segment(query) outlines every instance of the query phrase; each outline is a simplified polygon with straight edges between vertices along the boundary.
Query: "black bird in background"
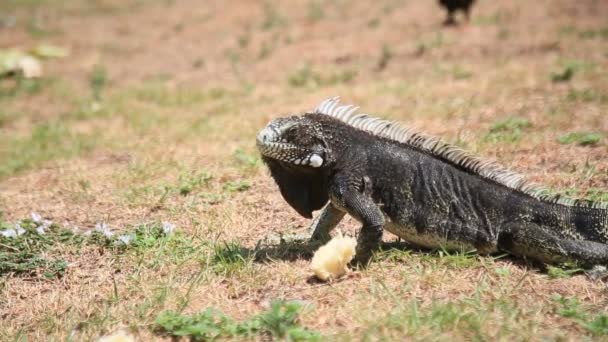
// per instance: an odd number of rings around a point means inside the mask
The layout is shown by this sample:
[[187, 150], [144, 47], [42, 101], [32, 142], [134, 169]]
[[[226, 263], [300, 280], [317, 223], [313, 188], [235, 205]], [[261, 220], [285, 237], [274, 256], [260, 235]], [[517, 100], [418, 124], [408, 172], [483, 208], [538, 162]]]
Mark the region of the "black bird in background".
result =
[[467, 23], [469, 20], [470, 10], [475, 1], [476, 0], [439, 0], [440, 5], [448, 11], [446, 21], [445, 19], [444, 25], [455, 25], [456, 23], [454, 17], [456, 11], [460, 10], [464, 13]]

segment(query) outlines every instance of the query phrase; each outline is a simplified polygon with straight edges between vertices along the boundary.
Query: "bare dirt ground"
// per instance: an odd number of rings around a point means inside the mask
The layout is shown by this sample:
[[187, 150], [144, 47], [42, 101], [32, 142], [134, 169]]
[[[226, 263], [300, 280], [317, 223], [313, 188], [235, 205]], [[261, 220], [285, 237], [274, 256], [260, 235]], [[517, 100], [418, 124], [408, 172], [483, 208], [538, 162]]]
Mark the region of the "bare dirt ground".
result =
[[[608, 3], [601, 1], [477, 1], [470, 24], [443, 28], [444, 13], [434, 1], [264, 1], [116, 0], [24, 1], [8, 0], [0, 4], [0, 49], [15, 48], [26, 50], [43, 43], [69, 48], [69, 57], [44, 61], [44, 77], [37, 81], [0, 80], [0, 220], [10, 224], [37, 212], [64, 227], [84, 232], [105, 221], [117, 234], [147, 223], [166, 221], [176, 225], [176, 236], [123, 251], [92, 245], [55, 244], [48, 252], [68, 263], [61, 277], [9, 272], [0, 277], [0, 340], [89, 340], [124, 327], [141, 341], [168, 339], [154, 324], [158, 314], [168, 309], [191, 315], [213, 307], [240, 321], [265, 311], [275, 298], [296, 301], [304, 306], [297, 323], [329, 340], [558, 340], [605, 339], [608, 334], [606, 283], [563, 271], [548, 272], [511, 259], [386, 248], [369, 268], [329, 285], [311, 281], [307, 258], [285, 246], [276, 247], [267, 259], [240, 253], [223, 259], [226, 249], [252, 250], [264, 236], [305, 232], [308, 223], [287, 206], [259, 160], [254, 143], [255, 133], [273, 117], [310, 110], [323, 99], [336, 95], [374, 115], [395, 119], [495, 160], [568, 195], [608, 201]], [[591, 142], [569, 141], [563, 137], [578, 131]], [[342, 227], [346, 232], [356, 230], [350, 219]]]

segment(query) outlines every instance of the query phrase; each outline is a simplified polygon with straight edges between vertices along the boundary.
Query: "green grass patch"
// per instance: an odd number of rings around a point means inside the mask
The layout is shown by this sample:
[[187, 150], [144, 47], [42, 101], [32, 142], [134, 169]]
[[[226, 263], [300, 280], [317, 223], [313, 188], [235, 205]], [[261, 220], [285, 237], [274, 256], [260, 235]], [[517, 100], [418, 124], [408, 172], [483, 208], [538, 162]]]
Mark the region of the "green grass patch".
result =
[[556, 140], [561, 144], [575, 144], [583, 146], [589, 146], [596, 145], [600, 143], [603, 137], [601, 133], [581, 132], [573, 132], [566, 135], [561, 136]]
[[551, 297], [557, 304], [556, 313], [561, 316], [572, 319], [594, 336], [608, 336], [608, 316], [606, 313], [594, 314], [589, 312], [589, 309], [580, 303], [576, 297], [566, 297], [558, 294]]
[[96, 142], [96, 136], [87, 136], [73, 132], [66, 126], [59, 122], [52, 122], [35, 125], [28, 136], [22, 137], [9, 138], [3, 141], [0, 145], [0, 158], [3, 162], [0, 165], [0, 177], [5, 177], [19, 172], [37, 167], [48, 161], [77, 156], [92, 149]]
[[59, 256], [54, 256], [51, 252], [53, 248], [60, 244], [75, 244], [83, 242], [83, 238], [66, 229], [61, 228], [56, 224], [36, 222], [30, 219], [26, 219], [14, 224], [0, 223], [0, 277], [5, 275], [30, 276], [40, 275], [49, 278], [62, 277], [67, 267], [67, 262]]
[[190, 174], [180, 175], [177, 187], [180, 195], [184, 196], [192, 193], [193, 191], [208, 185], [213, 176], [209, 173], [204, 171]]
[[6, 11], [11, 10], [15, 10], [21, 8], [31, 10], [35, 8], [43, 6], [53, 2], [52, 0], [5, 0], [0, 4], [0, 8]]
[[89, 85], [90, 85], [93, 97], [96, 101], [100, 101], [102, 91], [108, 82], [108, 78], [106, 68], [102, 65], [95, 65], [89, 76]]
[[265, 1], [263, 10], [264, 18], [260, 28], [263, 30], [269, 30], [286, 26], [288, 22], [287, 18], [282, 15], [278, 10], [276, 5], [268, 1]]
[[438, 266], [439, 265], [452, 269], [467, 269], [475, 266], [480, 265], [479, 259], [479, 255], [475, 251], [471, 251], [449, 252], [445, 250], [439, 250], [433, 253], [426, 253], [421, 255], [421, 260], [427, 262], [431, 263]]
[[451, 71], [452, 77], [456, 80], [470, 79], [474, 74], [469, 70], [459, 65], [455, 65], [452, 69]]
[[211, 258], [211, 263], [213, 268], [216, 273], [225, 275], [226, 276], [236, 274], [251, 266], [254, 259], [253, 254], [248, 250], [244, 248], [236, 242], [224, 242], [215, 244], [213, 255]]
[[307, 88], [314, 89], [319, 87], [328, 86], [350, 82], [356, 78], [357, 74], [356, 70], [347, 69], [339, 71], [331, 72], [327, 74], [314, 70], [308, 63], [299, 67], [288, 76], [288, 82], [292, 87], [301, 88]]
[[384, 249], [379, 251], [374, 254], [374, 261], [383, 261], [390, 262], [398, 264], [401, 264], [409, 261], [412, 256], [411, 250], [405, 250], [397, 248], [393, 248], [389, 247], [388, 249]]
[[[513, 332], [522, 337], [526, 336], [526, 327], [519, 322], [523, 313], [513, 304], [499, 300], [490, 301], [482, 300], [478, 294], [473, 296], [448, 302], [434, 300], [431, 304], [423, 304], [420, 300], [416, 299], [401, 304], [381, 318], [371, 317], [365, 323], [365, 328], [356, 335], [357, 340], [402, 340], [407, 337], [416, 341], [431, 340], [439, 341], [462, 340], [482, 341], [487, 340], [494, 340], [501, 336], [512, 336]], [[354, 337], [352, 333], [345, 332], [337, 336], [344, 335], [345, 340]], [[493, 325], [492, 329], [488, 329], [489, 324]]]
[[236, 149], [234, 153], [234, 157], [236, 161], [239, 165], [243, 166], [248, 169], [256, 169], [262, 165], [262, 161], [258, 154], [249, 153], [241, 149]]
[[231, 93], [227, 90], [222, 88], [196, 89], [183, 88], [177, 89], [171, 89], [162, 83], [156, 82], [133, 90], [135, 97], [141, 101], [153, 103], [161, 107], [190, 107], [199, 105], [207, 101], [219, 100], [226, 97]]
[[146, 224], [141, 224], [116, 237], [111, 241], [116, 253], [130, 254], [134, 256], [138, 264], [153, 268], [165, 264], [179, 264], [190, 260], [194, 260], [202, 257], [207, 251], [203, 247], [207, 245], [206, 243], [195, 243], [191, 237], [181, 232], [175, 231], [175, 226], [167, 222], [154, 222]]
[[550, 77], [551, 81], [555, 83], [562, 82], [566, 82], [571, 80], [575, 73], [576, 72], [574, 68], [570, 66], [566, 66], [561, 69], [560, 70], [551, 72]]
[[42, 17], [38, 16], [28, 18], [25, 26], [28, 33], [32, 38], [40, 39], [45, 38], [49, 38], [50, 36], [59, 35], [63, 33], [62, 31], [55, 27], [50, 26], [47, 18]]
[[442, 32], [436, 32], [432, 38], [419, 40], [416, 44], [416, 49], [415, 47], [416, 55], [420, 56], [432, 50], [437, 49], [443, 46], [444, 42], [444, 38]]
[[583, 39], [594, 39], [599, 38], [604, 39], [608, 39], [608, 28], [600, 28], [598, 29], [593, 29], [581, 30], [578, 34], [579, 37]]
[[496, 267], [494, 270], [494, 271], [497, 275], [501, 277], [506, 277], [504, 278], [511, 276], [511, 272], [509, 268], [505, 267]]
[[0, 111], [0, 128], [9, 124], [14, 120], [20, 116], [22, 116], [19, 114], [14, 112], [4, 111]]
[[367, 23], [368, 28], [373, 29], [375, 29], [379, 27], [381, 23], [381, 19], [377, 17], [370, 19]]
[[532, 125], [528, 119], [515, 117], [510, 117], [503, 120], [496, 122], [491, 126], [489, 131], [484, 138], [484, 142], [485, 141], [493, 143], [502, 142], [515, 142], [519, 141], [521, 137], [524, 130], [532, 126]]
[[597, 188], [588, 188], [586, 192], [585, 198], [591, 201], [608, 202], [608, 193], [605, 189]]
[[274, 300], [269, 310], [244, 321], [237, 321], [217, 310], [210, 308], [198, 314], [192, 315], [184, 315], [171, 311], [165, 311], [158, 315], [155, 322], [156, 330], [162, 335], [174, 337], [187, 337], [192, 341], [201, 341], [214, 340], [220, 338], [267, 338], [291, 341], [318, 341], [321, 337], [319, 333], [302, 327], [298, 322], [298, 318], [303, 308], [302, 304], [298, 302], [282, 301]]
[[251, 183], [247, 180], [236, 180], [232, 181], [228, 181], [223, 184], [223, 190], [229, 192], [241, 192], [249, 190], [251, 187]]
[[324, 4], [319, 0], [309, 0], [307, 7], [307, 17], [309, 21], [313, 22], [317, 22], [321, 20], [325, 17]]
[[31, 96], [40, 93], [45, 88], [51, 86], [54, 82], [54, 80], [49, 78], [35, 78], [29, 79], [17, 74], [15, 77], [7, 78], [0, 78], [0, 100], [8, 98], [13, 98], [19, 96]]
[[561, 265], [556, 266], [550, 265], [547, 267], [547, 273], [550, 278], [555, 279], [564, 278], [568, 278], [574, 275], [581, 273], [583, 269], [574, 264], [565, 264]]
[[391, 60], [394, 56], [394, 54], [392, 50], [388, 44], [384, 44], [382, 48], [380, 56], [377, 63], [377, 70], [380, 71], [385, 69], [388, 65]]
[[566, 99], [573, 102], [596, 102], [603, 103], [608, 102], [608, 95], [603, 94], [593, 89], [584, 89], [580, 90], [574, 89], [570, 89], [567, 94]]
[[557, 70], [550, 73], [550, 78], [552, 82], [556, 83], [563, 82], [567, 82], [571, 80], [577, 73], [591, 70], [596, 67], [595, 63], [583, 60], [572, 59], [568, 59], [561, 62], [561, 67]]
[[558, 195], [567, 197], [580, 198], [584, 200], [598, 202], [604, 202], [608, 201], [608, 193], [605, 189], [592, 187], [588, 188], [584, 191], [575, 187], [571, 188], [565, 189], [555, 189], [551, 188], [547, 189], [547, 195]]
[[62, 277], [67, 267], [67, 262], [57, 250], [68, 247], [78, 249], [86, 245], [94, 245], [108, 250], [117, 255], [129, 253], [139, 256], [140, 263], [144, 263], [151, 266], [166, 262], [178, 263], [190, 258], [197, 250], [192, 240], [179, 233], [174, 233], [174, 226], [167, 222], [162, 223], [158, 222], [140, 225], [123, 233], [112, 232], [109, 227], [102, 223], [96, 225], [95, 229], [87, 233], [76, 232], [62, 227], [49, 221], [25, 219], [14, 224], [0, 223], [0, 276], [4, 276], [9, 274], [21, 276], [32, 276], [41, 275], [48, 278]]
[[505, 20], [505, 14], [501, 11], [496, 11], [495, 13], [487, 15], [475, 15], [472, 19], [472, 21], [473, 25], [480, 26], [492, 26], [500, 24], [504, 22]]

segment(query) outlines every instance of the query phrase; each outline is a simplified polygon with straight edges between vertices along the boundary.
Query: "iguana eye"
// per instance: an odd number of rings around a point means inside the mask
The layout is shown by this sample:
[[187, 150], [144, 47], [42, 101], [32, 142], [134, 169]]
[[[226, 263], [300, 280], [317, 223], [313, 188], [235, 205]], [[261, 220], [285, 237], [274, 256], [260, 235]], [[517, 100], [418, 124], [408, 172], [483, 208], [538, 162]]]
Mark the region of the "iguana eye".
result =
[[284, 139], [288, 140], [292, 140], [297, 134], [297, 128], [295, 127], [291, 127], [287, 129], [283, 134]]

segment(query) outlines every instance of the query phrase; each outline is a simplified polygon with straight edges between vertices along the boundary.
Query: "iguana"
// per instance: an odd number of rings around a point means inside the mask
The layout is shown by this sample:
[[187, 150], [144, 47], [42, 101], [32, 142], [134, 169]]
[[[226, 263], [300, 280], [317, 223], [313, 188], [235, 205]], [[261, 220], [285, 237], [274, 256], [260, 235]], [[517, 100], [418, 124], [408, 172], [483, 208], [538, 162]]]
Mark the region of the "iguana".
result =
[[545, 263], [574, 262], [582, 266], [608, 265], [608, 203], [571, 199], [549, 194], [547, 190], [525, 180], [523, 176], [433, 137], [389, 121], [358, 113], [358, 107], [339, 104], [338, 97], [323, 101], [314, 111], [302, 115], [274, 119], [257, 134], [257, 146], [284, 199], [303, 217], [312, 218], [313, 211], [323, 208], [311, 225], [312, 241], [325, 242], [330, 238], [329, 233], [347, 213], [361, 223], [356, 253], [356, 262], [365, 266], [381, 241], [384, 229], [415, 245], [451, 250], [474, 249], [483, 254], [503, 252]]

